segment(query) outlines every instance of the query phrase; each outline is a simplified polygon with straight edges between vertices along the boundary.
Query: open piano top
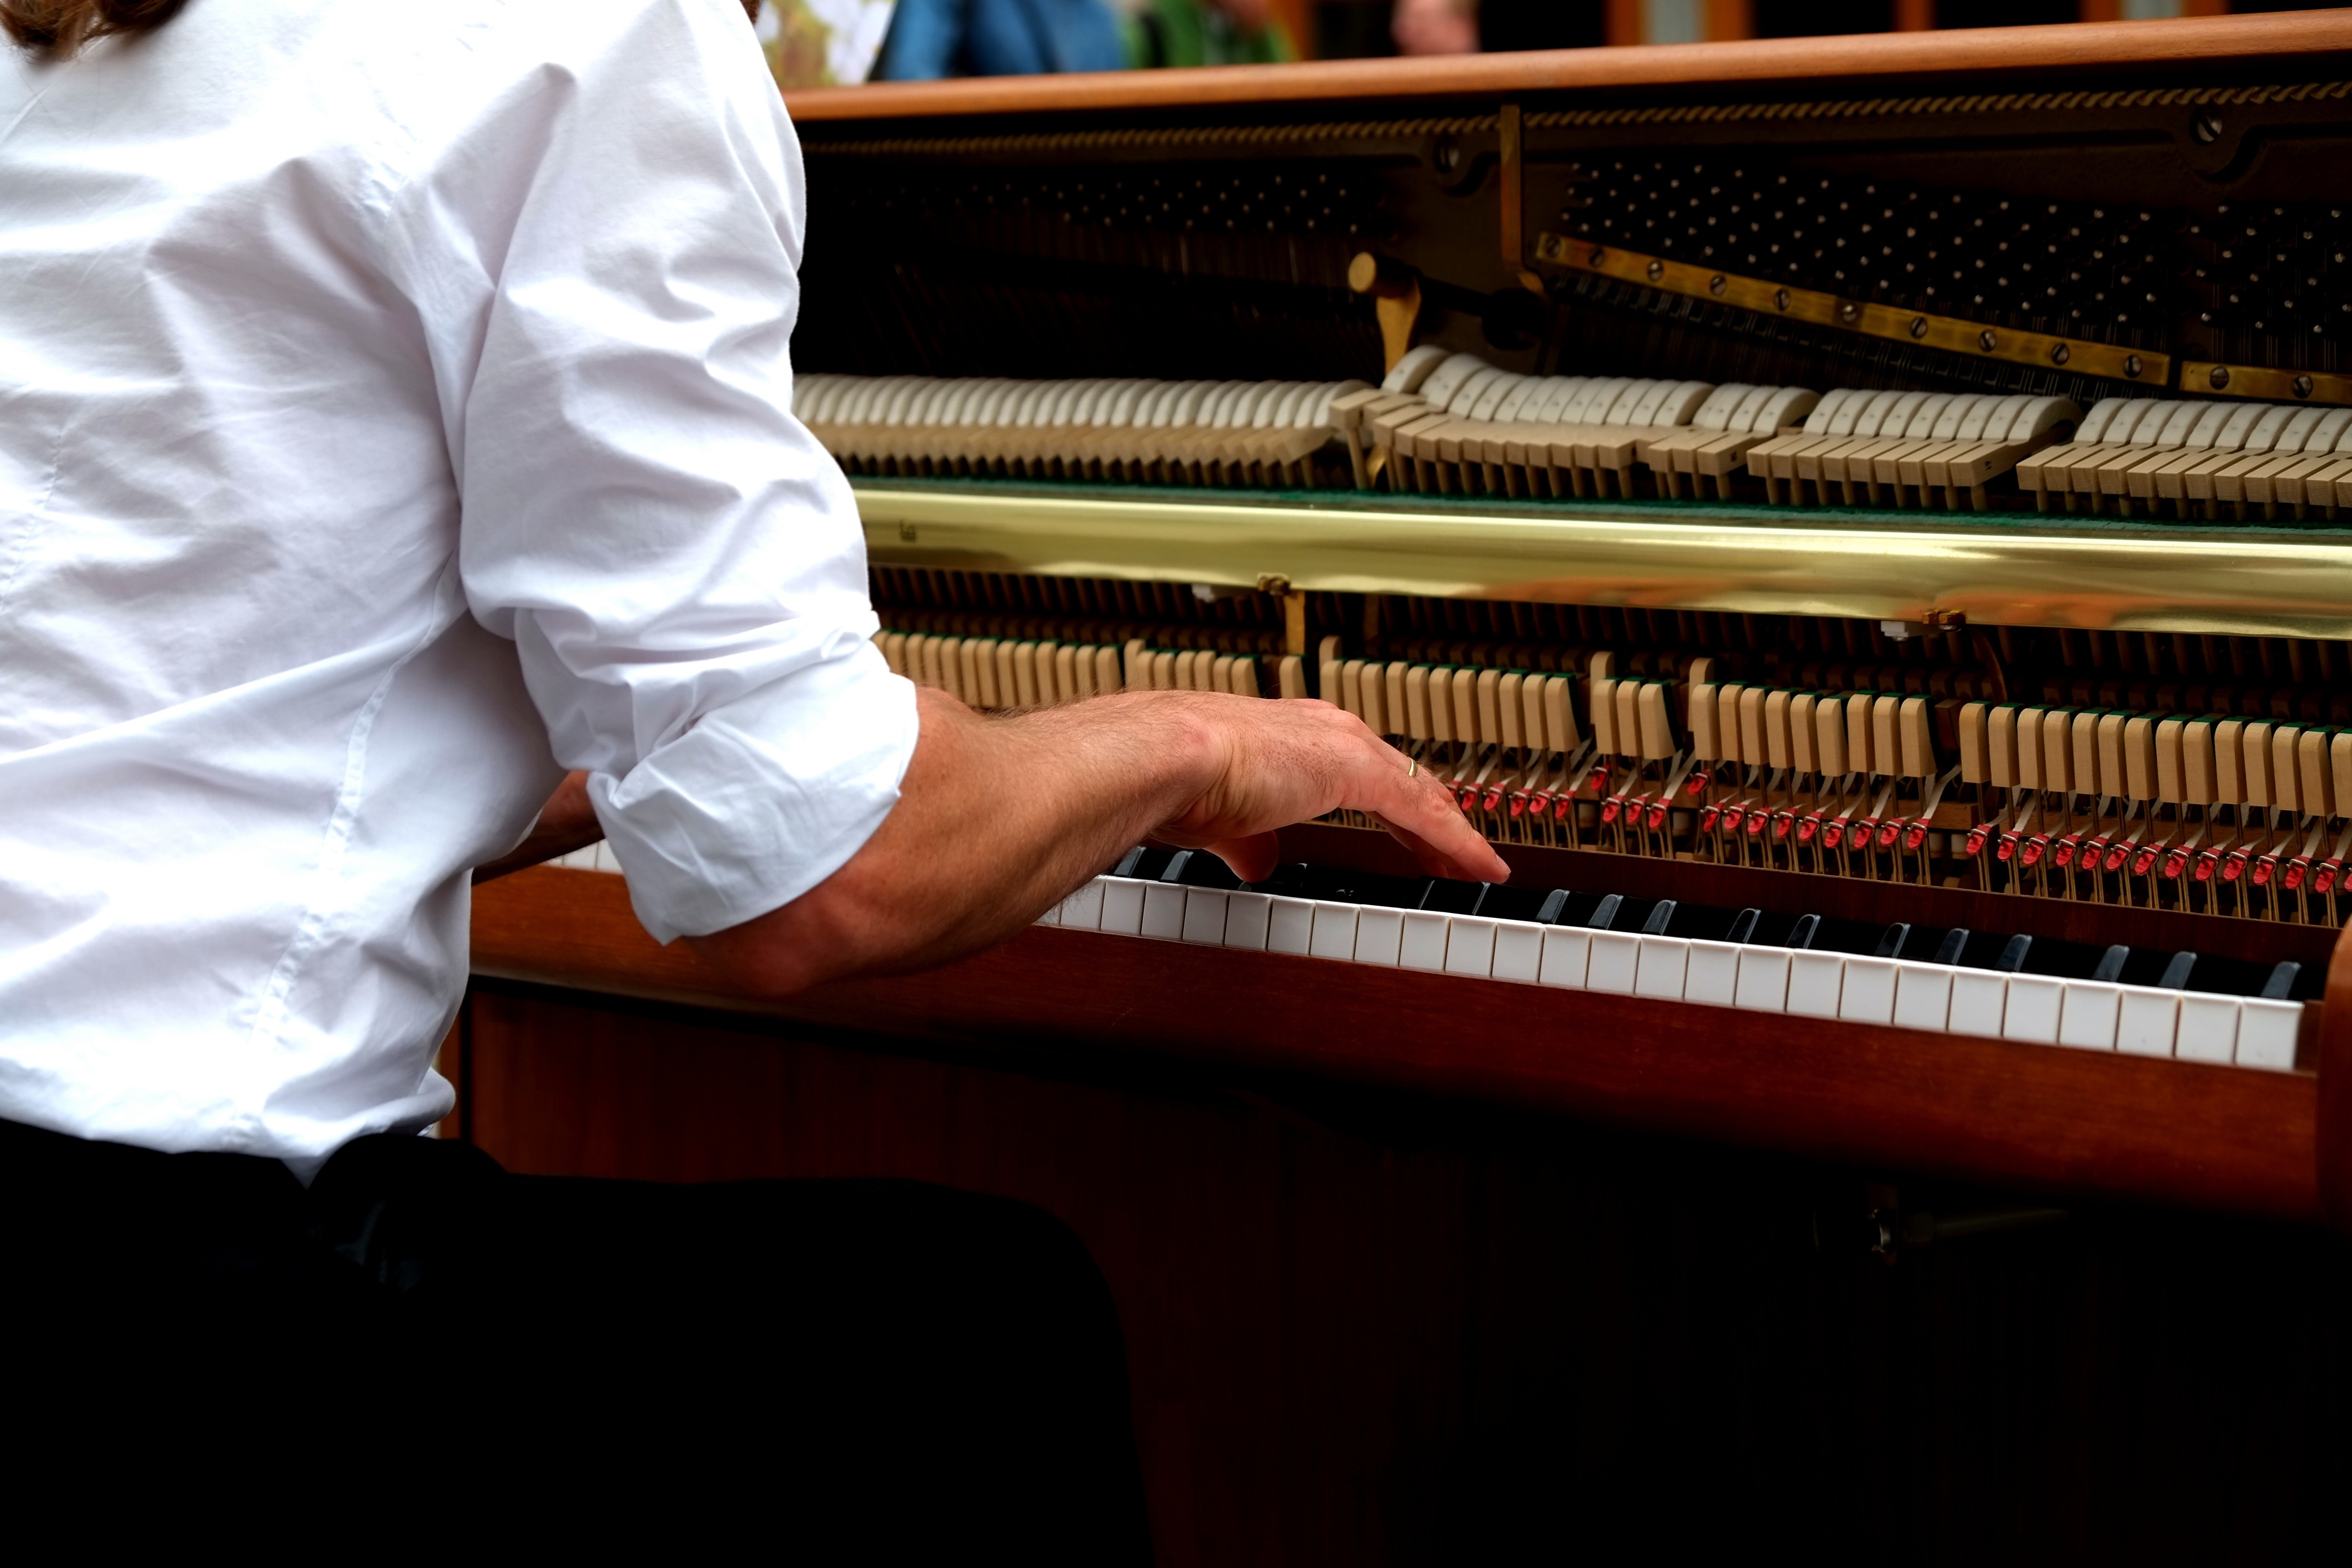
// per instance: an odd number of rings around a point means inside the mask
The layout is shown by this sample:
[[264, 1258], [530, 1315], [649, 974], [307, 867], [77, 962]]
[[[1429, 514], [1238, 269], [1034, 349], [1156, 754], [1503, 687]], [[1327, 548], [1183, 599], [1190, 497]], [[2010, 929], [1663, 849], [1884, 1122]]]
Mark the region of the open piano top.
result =
[[[910, 678], [1004, 710], [1146, 686], [1339, 701], [1440, 775], [1516, 868], [1493, 910], [1407, 881], [1384, 837], [1346, 821], [1298, 830], [1281, 887], [1219, 887], [1213, 869], [1139, 860], [1001, 952], [933, 976], [793, 1005], [921, 1035], [1012, 1033], [1307, 1067], [1929, 1169], [2282, 1215], [2352, 1216], [2352, 1001], [2324, 1008], [2352, 897], [2352, 18], [2313, 13], [2138, 25], [880, 88], [794, 95], [813, 213], [796, 356], [801, 412], [859, 487], [887, 655]], [[712, 976], [632, 935], [591, 854], [482, 890], [476, 964], [489, 973], [734, 1005]], [[1783, 975], [1775, 1007], [1738, 1002], [1742, 964]], [[2009, 1000], [1963, 1024], [1952, 996], [1992, 985]], [[1206, 989], [1220, 1000], [1171, 1021], [1162, 998]]]

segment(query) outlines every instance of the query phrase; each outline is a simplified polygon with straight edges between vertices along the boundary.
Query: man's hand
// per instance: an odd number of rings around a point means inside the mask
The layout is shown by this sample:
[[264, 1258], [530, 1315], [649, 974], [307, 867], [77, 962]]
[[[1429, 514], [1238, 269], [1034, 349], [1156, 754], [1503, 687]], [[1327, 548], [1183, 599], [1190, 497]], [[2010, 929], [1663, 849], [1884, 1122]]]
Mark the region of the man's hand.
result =
[[1175, 700], [1201, 703], [1205, 742], [1219, 758], [1213, 781], [1177, 815], [1152, 827], [1151, 836], [1171, 844], [1213, 850], [1245, 881], [1262, 880], [1276, 864], [1276, 829], [1344, 807], [1367, 812], [1408, 847], [1431, 876], [1503, 881], [1509, 870], [1487, 843], [1469, 827], [1452, 795], [1432, 779], [1413, 773], [1406, 758], [1370, 732], [1358, 717], [1323, 701], [1267, 701], [1222, 696], [1171, 694]]
[[1345, 807], [1372, 814], [1435, 875], [1500, 882], [1508, 868], [1465, 821], [1450, 795], [1345, 711], [1321, 702], [1174, 692], [1126, 693], [1022, 715], [983, 719], [941, 690], [919, 691], [921, 733], [897, 805], [869, 841], [831, 878], [788, 905], [733, 928], [690, 940], [698, 952], [753, 990], [779, 996], [829, 978], [931, 967], [1005, 939], [1145, 837], [1213, 850], [1245, 880], [1262, 879], [1275, 866], [1276, 828]]

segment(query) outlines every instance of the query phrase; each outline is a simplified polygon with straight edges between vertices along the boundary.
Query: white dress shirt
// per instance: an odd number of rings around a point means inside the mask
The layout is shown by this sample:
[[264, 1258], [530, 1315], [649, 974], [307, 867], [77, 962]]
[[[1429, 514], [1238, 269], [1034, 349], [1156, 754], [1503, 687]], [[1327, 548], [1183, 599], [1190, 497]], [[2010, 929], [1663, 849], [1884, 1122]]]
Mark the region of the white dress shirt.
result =
[[790, 901], [845, 862], [889, 811], [917, 731], [912, 690], [877, 653], [854, 501], [836, 467], [788, 411], [805, 195], [797, 146], [739, 0], [197, 0], [152, 37], [105, 40], [62, 64], [0, 47], [0, 1116], [86, 1137], [278, 1155], [305, 1173], [360, 1132], [422, 1128], [452, 1102], [431, 1064], [467, 972], [469, 868], [512, 847], [565, 767], [589, 770], [591, 795], [645, 926], [662, 940], [718, 930]]

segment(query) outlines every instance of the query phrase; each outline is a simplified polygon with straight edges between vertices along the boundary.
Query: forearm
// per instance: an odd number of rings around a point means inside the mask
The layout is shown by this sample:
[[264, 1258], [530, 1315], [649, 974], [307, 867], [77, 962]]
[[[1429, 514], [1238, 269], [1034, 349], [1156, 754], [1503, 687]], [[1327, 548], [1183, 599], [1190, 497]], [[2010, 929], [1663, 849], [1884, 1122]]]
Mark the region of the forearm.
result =
[[1135, 692], [1009, 718], [982, 719], [943, 692], [921, 691], [921, 732], [895, 807], [866, 844], [827, 880], [793, 902], [748, 922], [694, 941], [697, 950], [752, 989], [779, 995], [837, 975], [899, 971], [938, 964], [1004, 939], [1146, 835], [1216, 851], [1249, 880], [1273, 869], [1276, 828], [1347, 805], [1371, 815], [1414, 851], [1431, 873], [1502, 880], [1508, 869], [1465, 823], [1451, 796], [1348, 714], [1327, 704], [1181, 692]]
[[761, 990], [787, 992], [835, 974], [920, 969], [983, 948], [1008, 936], [1196, 799], [1214, 775], [1216, 738], [1188, 704], [1137, 693], [1009, 717], [982, 718], [942, 691], [920, 691], [921, 733], [895, 808], [859, 853], [813, 892], [760, 919], [694, 942], [698, 950]]

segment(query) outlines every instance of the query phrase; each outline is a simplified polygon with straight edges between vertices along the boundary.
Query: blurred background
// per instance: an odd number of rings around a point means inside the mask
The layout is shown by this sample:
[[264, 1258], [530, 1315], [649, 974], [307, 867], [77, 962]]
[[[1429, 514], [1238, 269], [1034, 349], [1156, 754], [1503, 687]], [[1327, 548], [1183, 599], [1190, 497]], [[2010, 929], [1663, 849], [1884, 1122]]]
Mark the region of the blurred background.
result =
[[795, 87], [897, 79], [1653, 44], [2165, 17], [2192, 15], [2310, 8], [2295, 0], [763, 0], [754, 16], [780, 83]]

